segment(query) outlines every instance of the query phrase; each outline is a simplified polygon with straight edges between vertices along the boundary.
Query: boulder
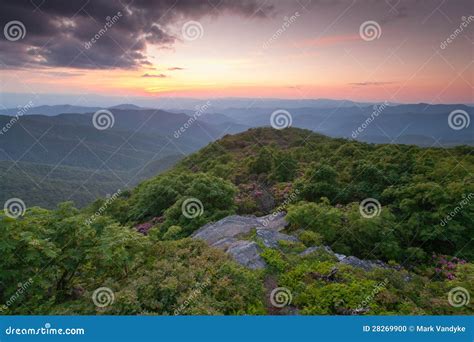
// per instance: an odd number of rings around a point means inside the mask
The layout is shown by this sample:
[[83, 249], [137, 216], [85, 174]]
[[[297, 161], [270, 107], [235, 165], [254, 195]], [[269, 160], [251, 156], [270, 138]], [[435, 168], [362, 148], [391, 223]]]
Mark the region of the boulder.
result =
[[251, 232], [255, 228], [260, 234], [265, 245], [277, 247], [279, 240], [297, 241], [297, 239], [288, 235], [279, 233], [288, 224], [285, 220], [285, 213], [277, 213], [261, 217], [232, 215], [216, 222], [207, 224], [199, 229], [191, 235], [192, 238], [203, 240], [212, 246], [223, 250], [234, 258], [234, 260], [242, 265], [252, 269], [260, 269], [266, 266], [264, 260], [260, 257], [261, 249], [255, 242], [243, 240], [240, 237]]
[[342, 262], [340, 263], [351, 265], [351, 266], [361, 268], [367, 271], [371, 271], [373, 269], [377, 267], [384, 268], [390, 268], [390, 266], [379, 260], [371, 261], [373, 260], [362, 260], [354, 256], [348, 256], [339, 261]]
[[334, 255], [338, 260], [340, 262], [346, 258], [346, 255], [335, 253], [333, 253]]
[[301, 256], [305, 256], [322, 249], [337, 258], [340, 263], [349, 265], [354, 267], [361, 268], [367, 271], [370, 271], [376, 267], [387, 268], [391, 268], [390, 266], [379, 260], [363, 260], [358, 258], [354, 256], [347, 256], [342, 254], [334, 253], [329, 246], [315, 246], [308, 248], [304, 251], [299, 254]]
[[219, 240], [212, 244], [210, 245], [213, 247], [221, 249], [226, 250], [233, 244], [238, 241], [236, 238], [232, 237], [226, 237]]
[[283, 229], [287, 224], [284, 217], [285, 213], [279, 213], [275, 215], [271, 214], [263, 217], [249, 216], [243, 216], [235, 215], [229, 216], [214, 223], [210, 223], [205, 225], [193, 233], [191, 237], [198, 239], [201, 239], [212, 245], [218, 241], [227, 238], [236, 237], [240, 235], [248, 234], [253, 228], [264, 228], [278, 231]]
[[327, 252], [327, 253], [334, 254], [330, 247], [328, 246], [312, 246], [314, 247], [310, 247], [303, 251], [304, 252], [299, 253], [300, 256], [306, 256], [314, 252], [322, 249], [323, 250]]
[[280, 231], [285, 228], [288, 224], [288, 223], [285, 218], [286, 214], [285, 212], [277, 212], [258, 218], [257, 219], [259, 222], [263, 227], [263, 228], [275, 230]]
[[260, 253], [262, 252], [261, 248], [254, 242], [250, 241], [241, 240], [234, 243], [227, 248], [227, 253], [233, 257], [235, 261], [242, 265], [251, 269], [262, 269], [266, 267], [265, 261], [261, 258]]
[[271, 248], [278, 248], [279, 246], [279, 241], [286, 241], [297, 242], [299, 241], [296, 237], [281, 233], [277, 231], [269, 229], [257, 229], [256, 234], [257, 238], [262, 241], [262, 242], [266, 247]]
[[[206, 241], [209, 245], [223, 250], [227, 253], [232, 256], [235, 261], [242, 265], [251, 269], [261, 269], [267, 267], [265, 262], [260, 255], [262, 251], [256, 242], [252, 241], [243, 240], [242, 236], [250, 233], [252, 229], [256, 229], [256, 237], [268, 248], [279, 248], [279, 241], [286, 241], [297, 242], [299, 241], [296, 237], [279, 232], [287, 226], [284, 212], [280, 212], [261, 217], [232, 215], [213, 223], [206, 224], [191, 235], [192, 238]], [[381, 261], [362, 260], [354, 256], [348, 256], [341, 254], [334, 253], [329, 246], [314, 246], [307, 249], [299, 254], [301, 256], [306, 256], [318, 250], [323, 250], [337, 258], [340, 263], [349, 265], [369, 271], [376, 267], [389, 268], [391, 267]]]

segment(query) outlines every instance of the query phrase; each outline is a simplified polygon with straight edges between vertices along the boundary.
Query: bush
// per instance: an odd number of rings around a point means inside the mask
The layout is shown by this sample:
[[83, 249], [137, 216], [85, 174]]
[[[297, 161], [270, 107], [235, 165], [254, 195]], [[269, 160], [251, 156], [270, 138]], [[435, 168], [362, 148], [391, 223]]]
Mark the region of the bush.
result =
[[170, 227], [169, 227], [167, 231], [163, 234], [163, 240], [175, 240], [179, 238], [181, 236], [182, 232], [182, 228], [180, 226], [176, 226], [174, 225]]
[[321, 235], [315, 232], [307, 230], [303, 230], [299, 235], [299, 239], [306, 247], [317, 246], [321, 245], [322, 243], [322, 239]]
[[283, 259], [282, 255], [279, 251], [274, 249], [267, 248], [261, 253], [261, 257], [265, 260], [268, 265], [270, 269], [270, 271], [277, 272], [281, 272], [285, 271], [288, 267], [289, 266], [287, 262]]
[[208, 222], [222, 218], [235, 212], [234, 199], [236, 188], [229, 182], [217, 177], [201, 173], [193, 174], [182, 173], [178, 174], [167, 174], [141, 184], [130, 199], [132, 217], [134, 221], [160, 216], [164, 216], [164, 222], [161, 227], [162, 234], [175, 224], [182, 228], [182, 232], [177, 236], [184, 237], [189, 235], [196, 229]]

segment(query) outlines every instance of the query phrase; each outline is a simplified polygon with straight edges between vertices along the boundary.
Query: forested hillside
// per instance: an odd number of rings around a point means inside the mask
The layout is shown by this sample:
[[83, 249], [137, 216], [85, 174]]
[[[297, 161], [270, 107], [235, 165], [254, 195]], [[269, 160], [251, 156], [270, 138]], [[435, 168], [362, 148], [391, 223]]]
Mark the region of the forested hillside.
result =
[[11, 198], [23, 198], [28, 206], [38, 206], [51, 209], [55, 208], [58, 202], [71, 201], [78, 207], [82, 208], [99, 198], [107, 194], [113, 194], [119, 189], [131, 187], [143, 180], [167, 170], [181, 159], [181, 155], [173, 155], [149, 162], [143, 167], [136, 167], [130, 170], [111, 170], [106, 167], [95, 169], [24, 162], [0, 161], [0, 202], [4, 202]]
[[[0, 244], [0, 303], [12, 302], [3, 308], [6, 314], [334, 314], [474, 314], [474, 305], [452, 305], [451, 290], [457, 288], [474, 289], [474, 230], [474, 158], [471, 147], [463, 146], [448, 149], [419, 147], [407, 145], [376, 145], [326, 137], [306, 130], [259, 128], [235, 135], [228, 135], [184, 159], [170, 171], [145, 181], [131, 191], [124, 191], [111, 198], [98, 200], [82, 210], [75, 209], [72, 203], [63, 203], [55, 211], [29, 207], [16, 218], [1, 215], [0, 232], [3, 238]], [[266, 246], [254, 231], [239, 238], [258, 243], [266, 268], [249, 269], [237, 263], [227, 254], [190, 236], [203, 226], [234, 214], [259, 216], [286, 213], [287, 226], [283, 232], [292, 237], [291, 241], [281, 241], [274, 249]], [[268, 305], [268, 290], [278, 286], [290, 289], [292, 298], [291, 307], [277, 312]], [[113, 290], [113, 304], [103, 307], [95, 305], [91, 299], [95, 290], [103, 286]], [[383, 266], [366, 269], [338, 262], [340, 253], [373, 262]], [[18, 281], [29, 286], [18, 296]]]

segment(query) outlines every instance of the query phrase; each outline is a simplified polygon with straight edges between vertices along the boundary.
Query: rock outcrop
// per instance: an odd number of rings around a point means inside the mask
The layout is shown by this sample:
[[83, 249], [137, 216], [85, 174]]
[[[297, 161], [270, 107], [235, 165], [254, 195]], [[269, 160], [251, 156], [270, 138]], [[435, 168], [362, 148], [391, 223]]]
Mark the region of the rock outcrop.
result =
[[274, 230], [268, 229], [264, 228], [266, 229], [257, 229], [256, 232], [256, 237], [262, 242], [265, 247], [272, 248], [278, 248], [279, 246], [279, 241], [283, 241], [296, 242], [300, 241], [295, 237], [290, 235], [284, 234]]
[[251, 241], [239, 240], [232, 244], [227, 248], [227, 253], [233, 257], [236, 262], [251, 269], [261, 269], [266, 267], [265, 261], [261, 258], [260, 254], [262, 250], [255, 242]]
[[369, 271], [377, 267], [386, 268], [390, 268], [390, 266], [379, 260], [363, 260], [358, 258], [354, 256], [347, 256], [341, 260], [340, 261], [341, 263], [351, 265], [351, 266], [361, 268], [367, 271]]
[[205, 225], [192, 234], [192, 238], [201, 239], [212, 245], [218, 241], [225, 238], [236, 237], [239, 235], [244, 235], [250, 233], [252, 229], [267, 229], [277, 231], [284, 229], [287, 225], [287, 223], [284, 217], [285, 213], [280, 213], [276, 215], [271, 214], [263, 217], [249, 216], [241, 216], [235, 215], [229, 216], [216, 222]]
[[354, 256], [347, 256], [342, 254], [334, 253], [329, 246], [318, 246], [314, 247], [311, 247], [307, 249], [299, 254], [301, 256], [305, 256], [310, 254], [318, 250], [323, 250], [328, 253], [331, 254], [338, 259], [340, 263], [349, 265], [354, 267], [361, 268], [367, 271], [370, 271], [376, 267], [386, 268], [390, 268], [390, 266], [379, 260], [363, 260], [358, 258]]
[[322, 249], [328, 253], [334, 254], [330, 247], [326, 246], [314, 246], [308, 248], [299, 254], [301, 256], [305, 256], [310, 254], [314, 252]]
[[263, 251], [256, 242], [244, 240], [242, 237], [251, 233], [253, 229], [256, 229], [256, 237], [261, 240], [266, 247], [277, 248], [279, 240], [293, 241], [297, 241], [296, 238], [285, 234], [279, 233], [287, 224], [284, 217], [285, 213], [280, 213], [261, 217], [232, 215], [216, 222], [207, 224], [192, 234], [192, 238], [204, 240], [210, 245], [223, 250], [234, 258], [235, 261], [242, 265], [252, 269], [261, 269], [267, 266], [265, 262], [259, 254]]
[[[192, 234], [192, 238], [203, 240], [213, 247], [223, 250], [231, 256], [237, 262], [242, 265], [251, 269], [262, 269], [266, 267], [266, 263], [260, 255], [262, 253], [262, 249], [257, 242], [245, 239], [255, 228], [255, 240], [260, 241], [265, 247], [277, 249], [280, 245], [278, 241], [298, 242], [298, 238], [279, 232], [287, 226], [285, 218], [285, 213], [275, 213], [262, 217], [233, 215], [220, 220], [216, 222], [205, 225]], [[362, 260], [354, 256], [348, 256], [341, 254], [334, 253], [329, 246], [315, 246], [306, 249], [298, 255], [302, 256], [306, 256], [318, 250], [322, 250], [338, 259], [340, 263], [349, 265], [369, 271], [376, 267], [391, 268], [381, 261]]]

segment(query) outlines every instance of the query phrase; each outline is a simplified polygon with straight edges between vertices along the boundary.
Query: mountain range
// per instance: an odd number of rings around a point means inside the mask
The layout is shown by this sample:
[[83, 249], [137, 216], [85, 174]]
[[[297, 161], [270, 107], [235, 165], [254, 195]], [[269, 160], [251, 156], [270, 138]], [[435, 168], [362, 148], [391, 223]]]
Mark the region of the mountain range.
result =
[[[94, 127], [94, 113], [105, 108], [67, 105], [28, 107], [17, 117], [18, 108], [0, 109], [0, 150], [1, 200], [29, 195], [32, 203], [50, 208], [65, 200], [72, 200], [79, 206], [85, 205], [96, 197], [108, 194], [119, 188], [124, 189], [134, 185], [146, 178], [172, 167], [181, 158], [228, 134], [235, 134], [254, 127], [270, 126], [273, 112], [283, 109], [290, 114], [292, 127], [308, 129], [328, 136], [352, 139], [373, 143], [392, 143], [439, 147], [474, 144], [474, 128], [469, 124], [462, 130], [452, 129], [448, 122], [449, 113], [460, 110], [468, 114], [468, 119], [473, 115], [472, 107], [460, 104], [454, 105], [402, 104], [371, 104], [332, 100], [255, 100], [252, 107], [222, 107], [222, 103], [237, 105], [247, 103], [249, 99], [235, 99], [217, 103], [200, 101], [196, 108], [160, 110], [142, 107], [132, 104], [122, 104], [106, 108], [113, 116], [113, 125], [103, 130]], [[288, 105], [283, 108], [270, 106]]]

